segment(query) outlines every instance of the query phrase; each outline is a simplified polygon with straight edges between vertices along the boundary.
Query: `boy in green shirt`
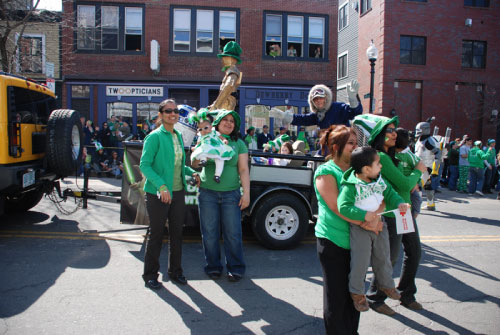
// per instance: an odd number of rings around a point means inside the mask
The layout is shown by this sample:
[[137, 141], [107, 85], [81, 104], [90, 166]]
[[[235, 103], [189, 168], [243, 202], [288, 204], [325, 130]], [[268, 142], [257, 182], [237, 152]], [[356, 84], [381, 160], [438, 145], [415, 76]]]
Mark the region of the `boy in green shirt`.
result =
[[[389, 184], [384, 181], [380, 174], [381, 168], [380, 159], [376, 150], [370, 147], [359, 147], [351, 153], [351, 168], [344, 173], [342, 180], [342, 188], [338, 201], [339, 213], [351, 220], [377, 223], [380, 219], [379, 215], [384, 211], [385, 204], [390, 209], [398, 208], [402, 212], [408, 211], [408, 205]], [[370, 261], [378, 282], [379, 289], [392, 299], [399, 300], [401, 297], [395, 286], [392, 276], [393, 271], [390, 259], [389, 239], [387, 225], [383, 224], [383, 229], [378, 235], [362, 228], [357, 224], [350, 223], [351, 270], [349, 276], [349, 290], [356, 309], [361, 312], [367, 311], [369, 307], [365, 295], [364, 282]]]

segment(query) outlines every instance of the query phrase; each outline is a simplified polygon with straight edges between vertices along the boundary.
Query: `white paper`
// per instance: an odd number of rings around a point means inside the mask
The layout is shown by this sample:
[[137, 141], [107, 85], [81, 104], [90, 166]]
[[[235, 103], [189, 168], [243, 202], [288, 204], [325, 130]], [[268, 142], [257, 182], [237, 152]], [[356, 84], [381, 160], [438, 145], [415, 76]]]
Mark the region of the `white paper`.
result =
[[409, 210], [405, 212], [401, 212], [397, 209], [393, 211], [395, 215], [396, 219], [396, 221], [397, 235], [402, 234], [414, 232], [415, 230], [411, 213], [411, 211]]

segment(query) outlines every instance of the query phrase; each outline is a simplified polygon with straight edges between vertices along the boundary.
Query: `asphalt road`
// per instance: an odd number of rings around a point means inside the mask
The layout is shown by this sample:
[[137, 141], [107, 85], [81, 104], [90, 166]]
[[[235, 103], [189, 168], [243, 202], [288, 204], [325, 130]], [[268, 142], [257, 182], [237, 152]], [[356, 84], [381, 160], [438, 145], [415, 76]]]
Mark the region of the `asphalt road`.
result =
[[[188, 230], [183, 252], [184, 272], [189, 281], [188, 286], [178, 286], [169, 282], [165, 271], [161, 273], [164, 289], [154, 292], [145, 288], [141, 278], [143, 263], [145, 226], [119, 225], [119, 205], [89, 200], [89, 208], [67, 216], [58, 213], [52, 203], [45, 199], [30, 212], [1, 218], [0, 235], [0, 334], [323, 334], [322, 307], [322, 280], [312, 232], [300, 246], [292, 250], [278, 251], [264, 249], [250, 236], [245, 238], [245, 254], [248, 270], [242, 282], [230, 283], [224, 277], [217, 281], [210, 280], [203, 274], [203, 254], [198, 231]], [[500, 201], [490, 198], [471, 197], [446, 191], [440, 194], [436, 212], [423, 211], [418, 220], [424, 252], [417, 279], [418, 298], [426, 310], [417, 313], [400, 306], [394, 301], [387, 301], [399, 313], [391, 318], [371, 311], [361, 314], [360, 334], [500, 334], [500, 267], [497, 261], [500, 242]], [[166, 264], [167, 248], [162, 253], [162, 266]], [[397, 264], [395, 274], [397, 278], [401, 266]], [[74, 203], [65, 203], [66, 208], [75, 207]]]

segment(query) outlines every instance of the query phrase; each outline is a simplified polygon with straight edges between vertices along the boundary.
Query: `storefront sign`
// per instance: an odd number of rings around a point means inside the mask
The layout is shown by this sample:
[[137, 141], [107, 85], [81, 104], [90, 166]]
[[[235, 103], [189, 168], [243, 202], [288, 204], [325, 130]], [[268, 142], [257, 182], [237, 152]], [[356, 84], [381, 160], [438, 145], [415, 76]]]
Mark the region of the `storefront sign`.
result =
[[258, 98], [264, 100], [280, 100], [284, 101], [286, 100], [290, 101], [295, 100], [307, 100], [308, 95], [308, 91], [296, 91], [274, 90], [261, 90], [263, 89], [256, 90], [250, 89], [246, 89], [246, 98], [250, 99], [254, 99]]
[[139, 86], [106, 86], [106, 96], [146, 96], [159, 97], [163, 97], [163, 87]]

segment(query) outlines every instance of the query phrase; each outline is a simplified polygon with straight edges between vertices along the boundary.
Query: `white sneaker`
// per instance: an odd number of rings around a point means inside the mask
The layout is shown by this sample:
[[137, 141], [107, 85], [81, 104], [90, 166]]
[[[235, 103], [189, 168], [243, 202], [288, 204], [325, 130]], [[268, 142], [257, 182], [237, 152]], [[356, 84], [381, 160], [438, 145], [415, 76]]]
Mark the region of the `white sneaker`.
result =
[[484, 195], [481, 191], [477, 190], [475, 193], [481, 196], [485, 196]]

